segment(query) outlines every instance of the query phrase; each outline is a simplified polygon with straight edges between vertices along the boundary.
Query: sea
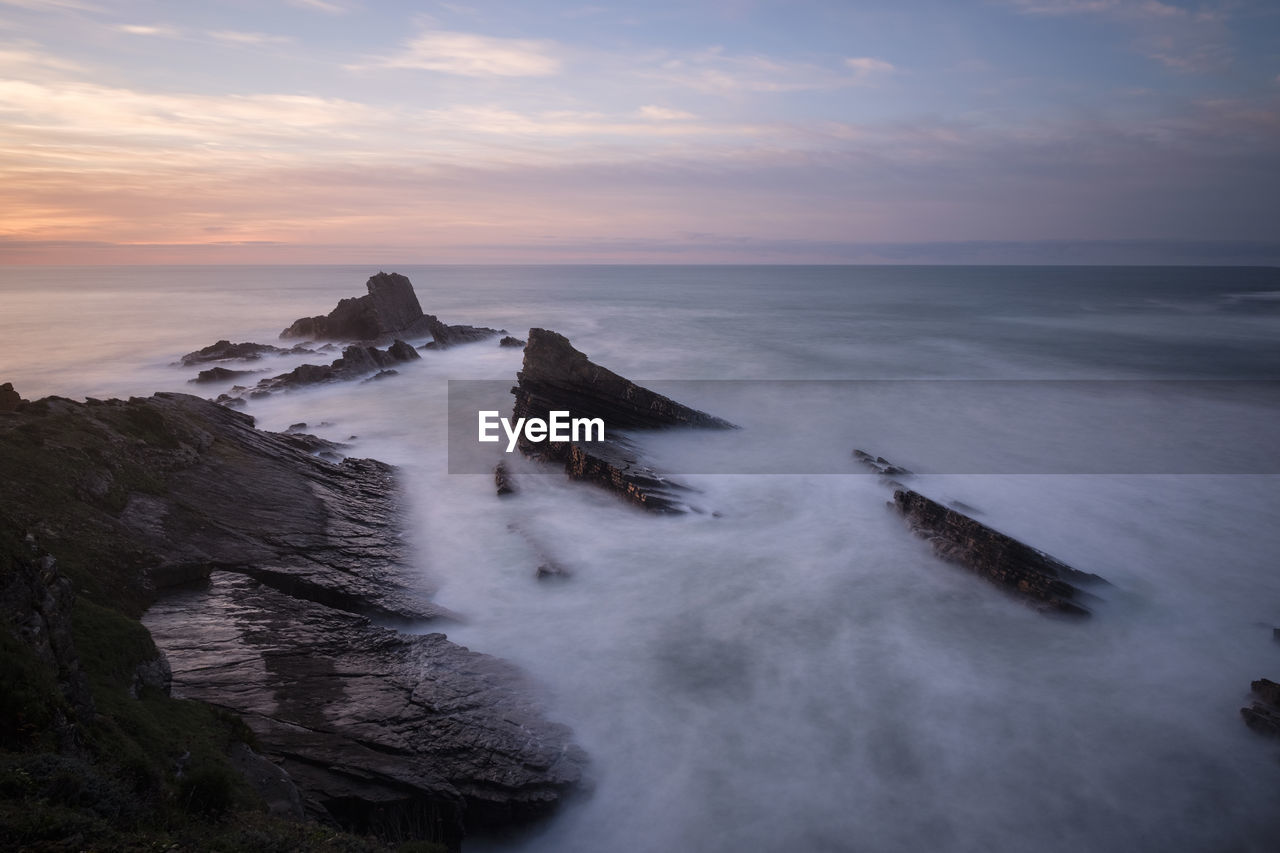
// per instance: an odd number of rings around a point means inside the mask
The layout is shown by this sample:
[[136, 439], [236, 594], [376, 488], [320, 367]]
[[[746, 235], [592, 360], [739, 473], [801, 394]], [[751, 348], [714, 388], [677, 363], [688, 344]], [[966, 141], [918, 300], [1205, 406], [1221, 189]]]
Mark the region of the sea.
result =
[[[424, 309], [445, 321], [502, 328], [523, 339], [531, 326], [559, 331], [598, 364], [740, 425], [738, 431], [662, 432], [635, 437], [644, 458], [688, 487], [693, 513], [657, 516], [527, 460], [510, 460], [523, 487], [518, 497], [498, 499], [489, 470], [503, 446], [479, 467], [451, 465], [449, 418], [458, 419], [457, 379], [513, 383], [523, 354], [490, 341], [424, 353], [384, 381], [337, 384], [250, 401], [245, 408], [265, 430], [295, 425], [402, 468], [415, 569], [438, 603], [463, 616], [443, 628], [453, 642], [518, 663], [541, 689], [547, 716], [568, 725], [590, 758], [590, 787], [542, 825], [519, 835], [468, 842], [478, 851], [872, 851], [1272, 851], [1280, 834], [1280, 744], [1249, 731], [1241, 719], [1252, 679], [1280, 677], [1280, 271], [1275, 268], [870, 266], [386, 266], [411, 278]], [[179, 356], [220, 339], [273, 343], [294, 318], [328, 312], [339, 298], [362, 294], [371, 266], [0, 267], [0, 376], [26, 397], [142, 397], [161, 390], [215, 396], [227, 387], [194, 385]], [[856, 447], [917, 472], [911, 486], [1107, 582], [1088, 620], [1050, 618], [963, 569], [939, 560], [888, 506], [893, 491], [851, 457]], [[270, 376], [317, 357], [278, 356], [250, 365]], [[552, 583], [534, 576], [549, 553], [569, 575]]]

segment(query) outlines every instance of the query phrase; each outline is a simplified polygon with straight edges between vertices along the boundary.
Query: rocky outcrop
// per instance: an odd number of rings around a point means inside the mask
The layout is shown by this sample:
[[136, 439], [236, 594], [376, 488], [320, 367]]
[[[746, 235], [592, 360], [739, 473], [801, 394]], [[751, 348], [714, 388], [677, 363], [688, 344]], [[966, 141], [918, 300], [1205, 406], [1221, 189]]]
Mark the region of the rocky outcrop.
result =
[[1046, 554], [909, 489], [899, 488], [894, 492], [893, 505], [907, 520], [912, 530], [932, 543], [935, 552], [944, 559], [963, 566], [1002, 587], [1015, 593], [1040, 609], [1080, 616], [1089, 615], [1088, 602], [1095, 597], [1080, 586], [1105, 584], [1104, 580], [1096, 575], [1079, 571]]
[[[429, 838], [455, 848], [462, 834], [534, 819], [548, 812], [580, 779], [584, 760], [564, 728], [541, 719], [530, 686], [509, 666], [451, 643], [440, 633], [415, 638], [386, 627], [453, 617], [432, 603], [416, 572], [408, 569], [400, 526], [400, 498], [392, 468], [372, 460], [327, 461], [315, 455], [322, 439], [258, 431], [251, 418], [196, 397], [160, 393], [151, 398], [83, 403], [48, 397], [0, 420], [0, 506], [14, 514], [11, 527], [40, 530], [49, 547], [76, 553], [94, 568], [76, 581], [98, 597], [139, 612], [160, 597], [144, 619], [172, 664], [173, 691], [245, 714], [263, 754], [288, 770], [315, 816], [396, 839]], [[164, 665], [147, 663], [134, 673], [139, 688], [164, 682]], [[4, 602], [49, 594], [5, 589]]]
[[11, 383], [7, 382], [0, 385], [0, 413], [3, 413], [15, 411], [20, 403], [24, 402]]
[[208, 362], [233, 360], [246, 361], [258, 360], [264, 355], [288, 355], [313, 354], [317, 351], [300, 345], [287, 349], [270, 345], [249, 342], [233, 343], [227, 340], [219, 340], [214, 344], [182, 356], [179, 363], [184, 366], [192, 366]]
[[1251, 689], [1255, 699], [1250, 706], [1241, 708], [1240, 712], [1246, 724], [1253, 731], [1274, 737], [1280, 737], [1280, 684], [1267, 679], [1259, 679], [1251, 683]]
[[505, 348], [522, 348], [527, 345], [527, 341], [519, 339], [509, 335], [502, 337], [499, 342], [499, 346]]
[[387, 375], [395, 375], [395, 371], [387, 371], [387, 367], [422, 358], [416, 349], [403, 341], [397, 339], [383, 351], [374, 347], [355, 344], [345, 348], [341, 357], [326, 365], [303, 364], [283, 374], [262, 380], [251, 388], [233, 389], [232, 393], [221, 395], [216, 402], [225, 403], [242, 395], [252, 398], [260, 398], [276, 392], [292, 390], [313, 385], [354, 380], [375, 374], [375, 378]]
[[516, 387], [513, 418], [547, 418], [551, 410], [570, 411], [573, 417], [600, 418], [605, 422], [606, 441], [583, 442], [530, 442], [522, 435], [518, 445], [526, 456], [562, 464], [571, 478], [593, 482], [646, 509], [662, 512], [681, 512], [690, 508], [686, 500], [690, 490], [643, 463], [631, 442], [614, 431], [683, 426], [726, 429], [735, 428], [733, 424], [660, 395], [590, 361], [561, 334], [535, 327], [530, 333]]
[[853, 454], [854, 458], [885, 478], [902, 477], [910, 476], [913, 472], [891, 463], [883, 457], [875, 456], [859, 449], [854, 449]]
[[477, 327], [466, 325], [449, 325], [442, 322], [433, 315], [424, 315], [423, 325], [434, 339], [423, 348], [438, 349], [445, 349], [456, 345], [474, 342], [487, 339], [497, 335], [505, 334], [505, 330], [497, 330], [485, 327]]
[[321, 340], [371, 341], [394, 335], [409, 337], [425, 334], [424, 315], [410, 280], [401, 274], [380, 272], [367, 281], [367, 295], [343, 299], [328, 315], [300, 318], [281, 333], [281, 338], [307, 338]]
[[189, 380], [189, 383], [208, 384], [235, 381], [257, 374], [262, 371], [246, 370], [237, 370], [220, 367], [215, 367], [200, 371], [196, 378]]

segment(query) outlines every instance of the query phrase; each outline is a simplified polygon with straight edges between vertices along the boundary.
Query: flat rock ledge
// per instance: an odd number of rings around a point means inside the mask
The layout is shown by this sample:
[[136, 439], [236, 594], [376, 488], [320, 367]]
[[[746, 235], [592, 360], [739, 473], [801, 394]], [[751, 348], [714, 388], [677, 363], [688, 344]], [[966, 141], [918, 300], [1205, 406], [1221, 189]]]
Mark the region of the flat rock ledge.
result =
[[[435, 604], [416, 570], [409, 568], [400, 522], [402, 501], [394, 469], [376, 460], [320, 458], [332, 445], [313, 436], [269, 433], [254, 429], [252, 418], [195, 396], [164, 393], [143, 399], [77, 402], [56, 397], [20, 402], [0, 420], [0, 501], [18, 530], [35, 530], [51, 553], [86, 552], [112, 578], [113, 596], [138, 612], [170, 662], [173, 692], [236, 711], [254, 728], [262, 754], [289, 772], [311, 817], [396, 840], [428, 839], [457, 850], [464, 835], [495, 831], [542, 817], [579, 786], [586, 760], [565, 728], [542, 718], [534, 689], [513, 666], [449, 642], [445, 634], [408, 635], [393, 628], [458, 618]], [[59, 661], [74, 687], [74, 661]], [[166, 681], [169, 671], [139, 674]]]
[[732, 423], [660, 395], [590, 361], [587, 356], [573, 347], [567, 338], [553, 331], [535, 328], [530, 330], [517, 385], [511, 390], [515, 397], [513, 418], [547, 418], [552, 410], [569, 411], [573, 417], [602, 418], [607, 427], [605, 442], [530, 442], [521, 437], [518, 446], [526, 456], [563, 465], [570, 478], [595, 483], [650, 511], [679, 513], [689, 509], [686, 499], [690, 490], [643, 463], [633, 444], [615, 430], [641, 430], [676, 426], [722, 429], [736, 429]]

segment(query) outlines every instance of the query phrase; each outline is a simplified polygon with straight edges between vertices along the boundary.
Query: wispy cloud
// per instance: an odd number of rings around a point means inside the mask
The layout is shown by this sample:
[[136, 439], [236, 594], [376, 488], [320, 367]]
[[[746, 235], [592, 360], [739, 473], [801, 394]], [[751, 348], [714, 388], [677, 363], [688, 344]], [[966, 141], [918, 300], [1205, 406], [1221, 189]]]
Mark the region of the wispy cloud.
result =
[[237, 44], [254, 45], [277, 44], [289, 43], [293, 41], [292, 37], [278, 35], [274, 35], [257, 32], [248, 32], [223, 30], [209, 32], [209, 36], [219, 41]]
[[49, 11], [66, 10], [96, 12], [103, 11], [102, 7], [84, 0], [0, 0], [0, 5], [5, 5], [37, 11]]
[[655, 105], [645, 105], [638, 110], [639, 117], [650, 120], [659, 121], [675, 121], [688, 120], [696, 118], [693, 114], [683, 111]]
[[178, 28], [167, 25], [132, 25], [127, 24], [115, 26], [115, 30], [133, 35], [175, 38], [180, 36], [181, 32]]
[[411, 40], [400, 53], [380, 62], [373, 63], [371, 67], [380, 67], [423, 70], [469, 77], [539, 77], [556, 75], [561, 69], [561, 61], [556, 54], [556, 45], [546, 41], [495, 37], [472, 33], [440, 30], [427, 30]]
[[730, 53], [719, 46], [692, 53], [662, 58], [654, 70], [638, 72], [646, 76], [700, 92], [721, 95], [744, 93], [781, 93], [811, 90], [831, 90], [865, 83], [868, 77], [894, 70], [890, 63], [867, 57], [850, 58], [835, 68], [808, 62], [783, 59], [764, 55], [743, 55]]
[[330, 0], [287, 0], [288, 4], [300, 8], [332, 15], [340, 15], [345, 14], [350, 10], [347, 6], [341, 3]]

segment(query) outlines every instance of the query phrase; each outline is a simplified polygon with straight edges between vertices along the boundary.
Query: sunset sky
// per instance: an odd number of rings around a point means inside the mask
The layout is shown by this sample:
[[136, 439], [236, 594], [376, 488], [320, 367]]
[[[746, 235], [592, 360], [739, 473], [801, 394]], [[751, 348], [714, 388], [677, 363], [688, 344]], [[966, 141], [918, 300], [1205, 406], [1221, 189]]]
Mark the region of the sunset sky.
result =
[[674, 262], [1043, 261], [1280, 262], [1280, 3], [1268, 0], [1189, 3], [1152, 0], [990, 0], [986, 2], [756, 2], [736, 0], [629, 3], [323, 0], [226, 0], [204, 3], [94, 0], [0, 0], [0, 263]]

